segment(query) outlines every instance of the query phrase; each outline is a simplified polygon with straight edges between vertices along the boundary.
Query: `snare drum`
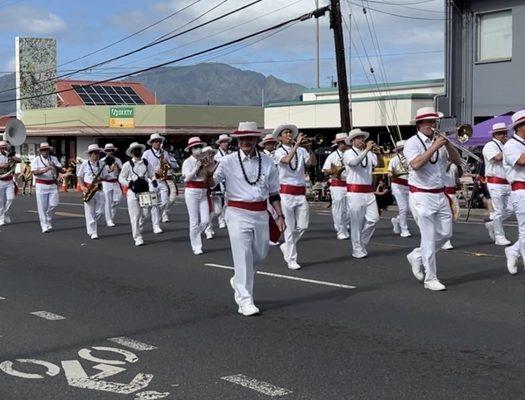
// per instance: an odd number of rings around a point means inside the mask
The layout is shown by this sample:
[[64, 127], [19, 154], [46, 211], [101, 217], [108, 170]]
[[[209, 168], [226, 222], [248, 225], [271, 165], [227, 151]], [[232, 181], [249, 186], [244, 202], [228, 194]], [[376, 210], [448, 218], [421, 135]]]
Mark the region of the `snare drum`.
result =
[[144, 208], [147, 207], [157, 206], [158, 204], [158, 200], [157, 193], [153, 192], [145, 192], [137, 194], [138, 196], [139, 206]]

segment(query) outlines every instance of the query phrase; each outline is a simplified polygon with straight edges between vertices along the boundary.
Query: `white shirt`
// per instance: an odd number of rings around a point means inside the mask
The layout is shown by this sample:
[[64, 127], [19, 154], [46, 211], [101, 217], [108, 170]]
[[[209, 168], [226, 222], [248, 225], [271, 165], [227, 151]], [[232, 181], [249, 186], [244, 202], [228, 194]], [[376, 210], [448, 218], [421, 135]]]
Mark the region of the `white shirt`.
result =
[[[111, 180], [118, 179], [119, 175], [119, 171], [121, 170], [123, 166], [122, 162], [119, 158], [115, 157], [115, 164], [119, 167], [114, 169], [114, 171], [110, 172], [110, 167], [106, 165], [104, 168], [105, 168], [106, 179]], [[106, 157], [105, 157], [100, 160], [102, 164], [104, 164], [106, 159]]]
[[298, 147], [296, 152], [289, 165], [281, 162], [282, 159], [288, 155], [291, 150], [291, 147], [287, 145], [280, 145], [276, 150], [274, 154], [275, 162], [277, 163], [279, 175], [279, 180], [281, 184], [287, 184], [297, 186], [305, 186], [305, 166], [309, 164], [310, 155], [306, 149], [302, 147]]
[[372, 185], [372, 174], [373, 168], [377, 166], [378, 160], [376, 154], [370, 151], [366, 155], [361, 162], [356, 165], [352, 165], [365, 150], [360, 150], [353, 147], [344, 152], [343, 160], [347, 173], [346, 180], [347, 184]]
[[508, 140], [503, 147], [503, 159], [507, 172], [506, 177], [510, 184], [516, 181], [521, 181], [525, 182], [525, 166], [521, 166], [516, 164], [517, 161], [524, 152], [525, 154], [525, 141], [518, 136], [514, 135], [513, 137]]
[[217, 147], [217, 151], [215, 155], [214, 156], [215, 161], [219, 162], [222, 158], [229, 154], [230, 154], [230, 152], [229, 150], [223, 151], [222, 149], [218, 148]]
[[184, 161], [182, 167], [182, 175], [184, 182], [195, 181], [204, 181], [205, 177], [204, 173], [199, 173], [199, 167], [197, 164], [197, 159], [192, 155], [185, 160]]
[[457, 176], [459, 171], [457, 166], [455, 164], [451, 164], [445, 174], [444, 180], [445, 184], [445, 187], [453, 187], [455, 188], [457, 184]]
[[[7, 156], [0, 153], [0, 164], [6, 164], [10, 161], [9, 160]], [[8, 173], [1, 175], [0, 174], [0, 178], [9, 177], [7, 176], [12, 176], [12, 171], [9, 171]]]
[[441, 147], [431, 158], [432, 161], [436, 159], [436, 154], [438, 154], [438, 158], [436, 163], [428, 162], [419, 169], [415, 170], [411, 167], [410, 163], [418, 156], [424, 153], [431, 145], [433, 141], [420, 132], [409, 138], [405, 144], [403, 152], [407, 160], [409, 167], [409, 173], [408, 184], [423, 189], [442, 189], [445, 185], [444, 178], [446, 173], [446, 169], [448, 161], [448, 154], [445, 148]]
[[[89, 160], [85, 160], [77, 171], [77, 177], [83, 177], [85, 184], [91, 184], [96, 174], [98, 173], [99, 169], [103, 167], [103, 163], [100, 160], [94, 163]], [[106, 174], [103, 170], [100, 176], [101, 179], [106, 179]]]
[[485, 144], [482, 152], [484, 160], [485, 166], [485, 176], [489, 177], [498, 177], [504, 179], [506, 178], [506, 172], [503, 164], [503, 160], [495, 160], [494, 157], [499, 154], [502, 153], [504, 144], [496, 139], [493, 139]]
[[[31, 163], [31, 167], [33, 171], [44, 168], [51, 165], [54, 165], [59, 168], [63, 168], [62, 167], [58, 160], [55, 156], [50, 155], [48, 158], [44, 158], [43, 156], [39, 155]], [[52, 170], [46, 172], [40, 175], [35, 175], [36, 179], [49, 180], [54, 180], [58, 178], [56, 170], [52, 169]]]
[[[406, 169], [407, 165], [407, 161], [406, 160], [402, 154], [398, 154], [400, 155], [395, 155], [390, 161], [388, 167], [388, 172], [390, 172], [394, 177], [402, 179], [408, 179], [408, 170]], [[402, 160], [403, 158], [404, 162], [403, 164]], [[402, 165], [405, 164], [404, 166]]]
[[137, 180], [140, 177], [150, 181], [155, 179], [154, 169], [150, 167], [149, 162], [147, 167], [142, 159], [137, 160], [134, 156], [133, 158], [133, 168], [130, 161], [125, 162], [122, 167], [121, 171], [118, 178], [121, 185], [125, 186], [129, 186], [129, 182]]
[[[322, 169], [325, 170], [330, 170], [332, 165], [332, 164], [338, 167], [343, 166], [345, 165], [343, 161], [344, 153], [346, 152], [342, 152], [337, 149], [329, 155], [326, 159]], [[346, 167], [341, 174], [340, 180], [346, 180], [347, 174]], [[336, 176], [332, 176], [333, 179]]]
[[[278, 171], [272, 159], [262, 152], [258, 152], [256, 156], [248, 157], [243, 151], [239, 150], [223, 158], [216, 169], [213, 177], [215, 182], [225, 182], [226, 194], [227, 200], [251, 202], [255, 202], [266, 201], [271, 193], [279, 193], [279, 184]], [[242, 169], [243, 166], [247, 179], [251, 182], [256, 182], [259, 170], [259, 156], [261, 165], [259, 181], [252, 185], [246, 182]], [[239, 160], [239, 151], [241, 156], [241, 163]]]
[[160, 158], [162, 154], [164, 154], [164, 158], [168, 163], [172, 169], [166, 174], [171, 177], [174, 169], [178, 168], [178, 164], [174, 157], [167, 152], [162, 149], [156, 150], [152, 148], [147, 150], [143, 154], [142, 158], [149, 160], [147, 165], [152, 167], [154, 171], [158, 172], [160, 169]]

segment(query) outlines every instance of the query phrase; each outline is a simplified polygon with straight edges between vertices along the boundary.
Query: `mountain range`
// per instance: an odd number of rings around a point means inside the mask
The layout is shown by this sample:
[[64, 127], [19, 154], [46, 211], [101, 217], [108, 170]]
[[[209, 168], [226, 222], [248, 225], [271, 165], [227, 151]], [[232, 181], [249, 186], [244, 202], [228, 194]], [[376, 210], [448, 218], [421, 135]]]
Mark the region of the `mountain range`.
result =
[[[267, 76], [254, 71], [239, 69], [226, 64], [214, 63], [204, 63], [192, 66], [172, 67], [165, 67], [126, 78], [129, 81], [141, 82], [152, 92], [156, 94], [158, 102], [162, 104], [219, 105], [254, 106], [274, 102], [298, 100], [304, 89], [302, 85], [286, 82], [271, 75]], [[14, 73], [0, 76], [0, 92], [15, 87]], [[0, 103], [0, 115], [4, 115], [15, 111], [15, 102]], [[14, 98], [13, 92], [0, 93], [0, 101]]]

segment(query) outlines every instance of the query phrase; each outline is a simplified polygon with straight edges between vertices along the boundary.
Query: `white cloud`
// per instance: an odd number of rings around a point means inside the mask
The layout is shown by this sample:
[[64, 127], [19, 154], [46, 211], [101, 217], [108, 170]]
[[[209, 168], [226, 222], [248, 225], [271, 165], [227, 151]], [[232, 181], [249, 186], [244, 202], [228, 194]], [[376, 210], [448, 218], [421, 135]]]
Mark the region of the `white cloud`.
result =
[[4, 15], [9, 15], [9, 18], [4, 18], [0, 26], [0, 30], [14, 32], [18, 34], [22, 34], [26, 33], [46, 35], [53, 34], [67, 30], [67, 24], [59, 17], [56, 14], [32, 7], [24, 6], [13, 6], [8, 8], [4, 11]]

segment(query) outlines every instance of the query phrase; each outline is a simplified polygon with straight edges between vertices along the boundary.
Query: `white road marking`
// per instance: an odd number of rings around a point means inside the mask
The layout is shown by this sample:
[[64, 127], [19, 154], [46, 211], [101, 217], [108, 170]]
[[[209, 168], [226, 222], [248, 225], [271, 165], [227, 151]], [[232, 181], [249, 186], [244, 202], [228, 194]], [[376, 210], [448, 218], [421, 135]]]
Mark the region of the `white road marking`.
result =
[[[295, 277], [295, 276], [284, 275], [262, 271], [256, 271], [256, 274], [273, 277], [309, 283], [326, 286], [342, 288], [347, 289], [355, 289], [356, 286], [342, 284], [311, 279]], [[223, 265], [210, 263], [206, 263], [205, 266], [207, 266], [224, 269], [233, 270], [235, 269], [230, 266]]]
[[116, 360], [112, 360], [104, 359], [96, 357], [91, 354], [92, 350], [85, 348], [79, 350], [78, 355], [85, 360], [90, 361], [95, 363], [99, 363], [113, 365], [123, 365], [127, 362], [134, 363], [138, 361], [138, 357], [133, 353], [129, 351], [121, 349], [110, 347], [100, 347], [94, 346], [93, 349], [98, 351], [102, 351], [116, 353], [124, 356], [126, 361]]
[[141, 392], [136, 394], [136, 396], [134, 400], [155, 400], [164, 398], [169, 396], [170, 394], [169, 392], [165, 392], [161, 393], [156, 391], [144, 391], [146, 392]]
[[[43, 375], [32, 373], [25, 373], [14, 369], [13, 367], [14, 363], [11, 361], [5, 361], [0, 364], [0, 369], [7, 374], [13, 376], [26, 379], [42, 379], [45, 377]], [[47, 370], [45, 374], [52, 377], [58, 375], [60, 372], [60, 368], [56, 365], [45, 361], [33, 359], [17, 359], [16, 361], [20, 363], [33, 364], [39, 365], [45, 367]]]
[[46, 311], [38, 311], [29, 313], [38, 317], [46, 319], [51, 321], [62, 320], [66, 319], [66, 318], [60, 315], [56, 314]]
[[[81, 214], [66, 212], [62, 212], [58, 211], [54, 213], [54, 214], [58, 216], [73, 217], [77, 217], [82, 218], [86, 215], [82, 214]], [[26, 212], [35, 214], [39, 214], [37, 210], [28, 210]]]
[[2, 300], [6, 300], [6, 298], [4, 297], [0, 297], [0, 302]]
[[126, 337], [117, 337], [113, 338], [108, 338], [107, 340], [138, 351], [150, 351], [156, 349], [157, 347]]
[[262, 381], [240, 374], [236, 375], [221, 377], [221, 379], [253, 390], [263, 394], [272, 397], [276, 397], [283, 396], [293, 393], [290, 390], [276, 386], [266, 382]]

